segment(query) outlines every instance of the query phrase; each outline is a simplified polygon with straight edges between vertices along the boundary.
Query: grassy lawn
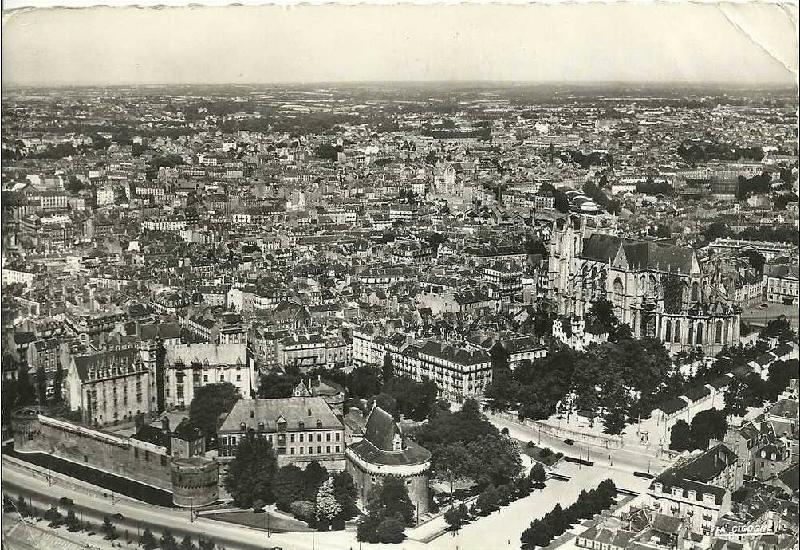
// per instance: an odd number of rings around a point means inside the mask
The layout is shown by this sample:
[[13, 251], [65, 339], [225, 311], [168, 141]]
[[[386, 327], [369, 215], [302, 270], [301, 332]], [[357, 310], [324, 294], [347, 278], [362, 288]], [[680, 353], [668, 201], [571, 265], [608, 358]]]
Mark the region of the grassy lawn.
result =
[[520, 442], [521, 451], [529, 456], [533, 459], [549, 467], [554, 465], [559, 460], [563, 457], [563, 453], [554, 453], [549, 448], [539, 447], [530, 443]]
[[[267, 516], [268, 512], [259, 513], [255, 513], [251, 511], [237, 511], [235, 512], [227, 512], [208, 514], [204, 514], [203, 517], [215, 520], [227, 522], [251, 527], [264, 530], [267, 530]], [[295, 519], [290, 519], [280, 516], [271, 515], [269, 522], [269, 527], [272, 532], [285, 532], [302, 531], [302, 532], [313, 531], [305, 523]]]

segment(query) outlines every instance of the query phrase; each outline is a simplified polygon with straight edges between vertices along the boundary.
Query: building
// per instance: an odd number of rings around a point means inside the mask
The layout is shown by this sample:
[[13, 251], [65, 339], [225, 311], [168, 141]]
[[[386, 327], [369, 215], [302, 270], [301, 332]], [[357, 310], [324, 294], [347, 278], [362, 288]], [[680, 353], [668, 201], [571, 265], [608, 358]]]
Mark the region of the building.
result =
[[571, 216], [557, 220], [551, 240], [549, 270], [549, 296], [556, 302], [560, 314], [583, 317], [595, 300], [605, 299], [612, 303], [617, 319], [629, 326], [634, 337], [657, 337], [671, 353], [700, 346], [707, 355], [714, 355], [725, 346], [737, 345], [739, 338], [741, 308], [716, 292], [720, 281], [714, 278], [719, 274], [703, 272], [694, 249], [661, 242], [628, 240], [615, 235], [613, 229], [595, 221], [591, 226], [586, 217]]
[[764, 278], [766, 289], [766, 298], [768, 302], [790, 305], [797, 305], [800, 301], [800, 288], [798, 284], [798, 276], [799, 270], [797, 264], [793, 265], [769, 265], [765, 266]]
[[316, 461], [329, 470], [340, 471], [345, 467], [344, 425], [324, 397], [292, 397], [281, 399], [265, 399], [239, 400], [225, 419], [218, 433], [221, 461], [228, 462], [235, 456], [236, 448], [240, 441], [250, 433], [268, 439], [276, 453], [279, 467], [291, 464], [304, 468], [310, 461]]
[[191, 403], [196, 388], [215, 383], [228, 382], [234, 385], [243, 399], [251, 399], [255, 386], [255, 369], [249, 358], [246, 343], [217, 344], [213, 343], [196, 343], [194, 344], [179, 344], [165, 346], [164, 369], [164, 402], [167, 407], [188, 407]]
[[71, 411], [81, 411], [83, 422], [98, 426], [133, 420], [140, 414], [148, 414], [156, 409], [156, 398], [152, 393], [151, 378], [153, 374], [140, 356], [137, 347], [121, 347], [115, 349], [71, 357], [65, 383], [67, 401]]
[[411, 501], [415, 507], [418, 516], [428, 512], [428, 476], [430, 468], [431, 452], [407, 438], [390, 414], [376, 405], [368, 416], [364, 436], [361, 440], [353, 443], [346, 449], [347, 463], [347, 470], [353, 478], [361, 504], [366, 503], [373, 488], [378, 485], [387, 477], [397, 477], [404, 481]]
[[490, 355], [484, 350], [473, 347], [458, 347], [433, 340], [427, 340], [420, 344], [407, 344], [395, 350], [390, 351], [394, 374], [409, 377], [417, 381], [428, 379], [436, 384], [440, 394], [446, 398], [459, 401], [467, 397], [481, 396], [486, 387], [491, 383], [492, 371]]
[[655, 478], [648, 489], [649, 502], [652, 509], [661, 514], [685, 519], [691, 531], [699, 534], [710, 535], [714, 530], [717, 523], [731, 508], [731, 494], [742, 486], [742, 472], [738, 465], [737, 455], [721, 442], [710, 447], [708, 451], [693, 455], [679, 462]]

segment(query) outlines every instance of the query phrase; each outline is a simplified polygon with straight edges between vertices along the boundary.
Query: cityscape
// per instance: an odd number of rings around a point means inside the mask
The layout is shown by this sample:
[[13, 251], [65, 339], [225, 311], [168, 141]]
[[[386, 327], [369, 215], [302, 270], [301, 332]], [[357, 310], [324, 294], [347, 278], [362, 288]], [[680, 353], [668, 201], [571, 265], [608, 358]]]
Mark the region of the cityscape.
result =
[[800, 457], [798, 91], [792, 81], [744, 83], [603, 81], [540, 82], [494, 80], [279, 83], [173, 83], [32, 84], [16, 74], [2, 95], [2, 547], [12, 550], [316, 550], [393, 549], [404, 550], [798, 550]]

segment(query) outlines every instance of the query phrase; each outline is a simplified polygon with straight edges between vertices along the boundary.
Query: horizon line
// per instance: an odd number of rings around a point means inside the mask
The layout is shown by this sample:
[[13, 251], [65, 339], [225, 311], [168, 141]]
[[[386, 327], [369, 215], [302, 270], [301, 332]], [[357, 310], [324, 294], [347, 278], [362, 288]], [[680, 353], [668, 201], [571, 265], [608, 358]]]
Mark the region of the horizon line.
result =
[[458, 79], [456, 80], [340, 80], [336, 81], [316, 80], [303, 81], [243, 82], [161, 82], [119, 83], [102, 82], [73, 84], [64, 82], [52, 83], [2, 83], [2, 91], [23, 88], [95, 88], [99, 87], [110, 88], [137, 87], [203, 86], [212, 87], [228, 86], [233, 87], [251, 87], [264, 86], [268, 87], [297, 86], [397, 85], [491, 85], [512, 86], [516, 85], [541, 86], [659, 85], [664, 86], [724, 86], [740, 88], [779, 87], [799, 89], [798, 82], [776, 80], [757, 82], [744, 82], [736, 80], [587, 80], [583, 81], [555, 80], [502, 80]]

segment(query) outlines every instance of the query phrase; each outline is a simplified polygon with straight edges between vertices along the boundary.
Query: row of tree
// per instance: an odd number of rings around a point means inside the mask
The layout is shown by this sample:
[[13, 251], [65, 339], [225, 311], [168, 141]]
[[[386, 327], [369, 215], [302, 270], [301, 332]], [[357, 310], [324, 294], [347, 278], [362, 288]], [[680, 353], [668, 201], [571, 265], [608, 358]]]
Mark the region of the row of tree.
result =
[[521, 539], [523, 550], [532, 550], [536, 547], [546, 547], [555, 538], [561, 535], [573, 524], [582, 519], [588, 519], [613, 505], [617, 494], [616, 486], [609, 478], [598, 484], [598, 487], [589, 491], [581, 491], [577, 501], [564, 510], [559, 503], [541, 519], [535, 519], [522, 534]]
[[534, 489], [541, 489], [545, 487], [546, 474], [543, 467], [540, 463], [536, 463], [528, 475], [522, 475], [512, 482], [507, 484], [498, 486], [490, 485], [481, 491], [473, 505], [469, 508], [463, 503], [451, 506], [444, 514], [444, 518], [450, 530], [456, 531], [464, 524], [475, 518], [488, 515], [513, 501], [530, 495]]

